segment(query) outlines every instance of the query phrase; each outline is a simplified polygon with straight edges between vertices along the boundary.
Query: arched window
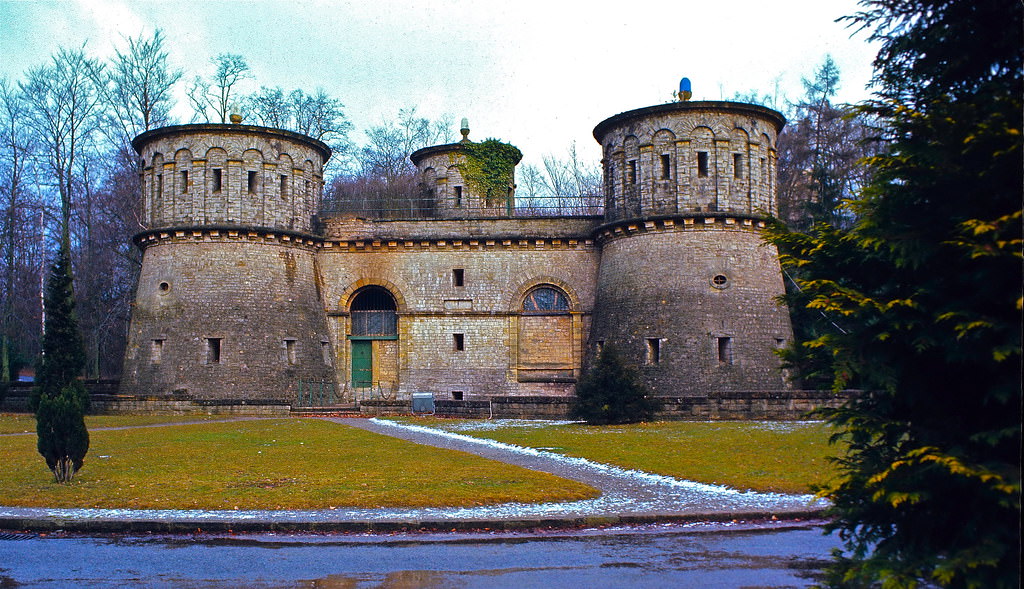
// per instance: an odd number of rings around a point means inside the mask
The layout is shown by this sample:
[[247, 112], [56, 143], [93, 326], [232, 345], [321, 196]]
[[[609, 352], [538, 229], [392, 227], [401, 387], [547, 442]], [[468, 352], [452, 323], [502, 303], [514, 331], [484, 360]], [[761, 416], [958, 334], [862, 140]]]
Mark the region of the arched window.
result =
[[377, 286], [369, 286], [359, 291], [353, 299], [350, 307], [352, 322], [352, 336], [392, 336], [397, 335], [397, 308], [394, 298], [385, 288]]
[[541, 286], [530, 291], [525, 297], [523, 303], [523, 312], [530, 313], [547, 314], [565, 312], [569, 311], [569, 304], [568, 299], [564, 293], [557, 289], [549, 286]]

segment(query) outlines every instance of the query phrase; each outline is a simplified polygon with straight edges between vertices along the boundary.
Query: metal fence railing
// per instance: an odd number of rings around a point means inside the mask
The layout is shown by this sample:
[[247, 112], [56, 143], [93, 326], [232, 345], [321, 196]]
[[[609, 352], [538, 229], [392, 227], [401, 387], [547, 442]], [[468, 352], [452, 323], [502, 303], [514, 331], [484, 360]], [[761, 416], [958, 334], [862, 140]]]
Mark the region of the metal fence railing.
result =
[[321, 218], [344, 214], [349, 214], [372, 219], [446, 219], [469, 218], [537, 218], [575, 216], [601, 216], [604, 212], [603, 197], [587, 196], [515, 197], [511, 205], [503, 199], [495, 202], [471, 201], [456, 203], [436, 200], [432, 198], [406, 197], [377, 198], [355, 195], [340, 199], [324, 199], [319, 214]]

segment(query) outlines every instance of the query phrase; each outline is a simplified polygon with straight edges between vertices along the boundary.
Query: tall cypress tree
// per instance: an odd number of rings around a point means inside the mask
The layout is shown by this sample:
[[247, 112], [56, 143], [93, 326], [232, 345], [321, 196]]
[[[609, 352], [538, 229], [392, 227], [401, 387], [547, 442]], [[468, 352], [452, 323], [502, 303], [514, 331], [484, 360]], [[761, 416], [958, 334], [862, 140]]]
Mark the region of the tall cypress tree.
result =
[[80, 379], [86, 360], [75, 311], [69, 240], [65, 229], [59, 251], [48, 278], [45, 299], [46, 320], [42, 343], [43, 355], [37, 371], [37, 383], [31, 399], [37, 422], [38, 450], [59, 483], [67, 483], [81, 467], [89, 445], [89, 439], [83, 417], [89, 405], [88, 393]]
[[885, 133], [883, 151], [866, 162], [873, 176], [852, 205], [857, 220], [851, 229], [819, 225], [806, 234], [790, 233], [777, 224], [767, 234], [781, 252], [784, 265], [799, 269], [802, 303], [828, 317], [800, 357], [817, 374], [830, 374], [836, 388], [856, 386], [864, 392], [840, 408], [824, 412], [849, 450], [837, 459], [840, 475], [820, 491], [832, 501], [833, 530], [845, 541], [846, 553], [840, 553], [829, 582], [842, 587], [915, 587], [924, 582], [949, 587], [1018, 587], [1020, 566], [1022, 223], [1021, 143], [1024, 84], [1021, 47], [1022, 5], [998, 0], [864, 0], [853, 22], [872, 29], [882, 48], [875, 62], [878, 99], [862, 107], [880, 122]]

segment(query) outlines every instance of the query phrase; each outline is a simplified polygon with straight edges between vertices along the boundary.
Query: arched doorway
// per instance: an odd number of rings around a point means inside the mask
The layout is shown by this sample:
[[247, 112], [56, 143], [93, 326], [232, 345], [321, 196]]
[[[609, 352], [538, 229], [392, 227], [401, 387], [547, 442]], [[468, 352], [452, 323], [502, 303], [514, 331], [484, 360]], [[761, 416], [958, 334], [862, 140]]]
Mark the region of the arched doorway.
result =
[[527, 291], [520, 303], [518, 316], [518, 382], [574, 382], [574, 329], [570, 299], [564, 291], [552, 284], [540, 284]]
[[397, 378], [397, 306], [394, 298], [388, 290], [379, 286], [367, 286], [355, 294], [350, 305], [351, 328], [349, 338], [351, 346], [351, 383], [354, 388], [365, 388], [381, 384], [383, 380], [393, 387]]

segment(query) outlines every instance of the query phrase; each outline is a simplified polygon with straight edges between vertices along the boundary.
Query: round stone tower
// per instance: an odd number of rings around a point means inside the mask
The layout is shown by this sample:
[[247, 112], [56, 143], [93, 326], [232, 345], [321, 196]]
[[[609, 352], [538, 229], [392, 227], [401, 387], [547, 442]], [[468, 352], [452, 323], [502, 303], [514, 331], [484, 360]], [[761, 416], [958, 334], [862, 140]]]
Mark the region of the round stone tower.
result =
[[768, 391], [788, 388], [773, 350], [785, 345], [793, 336], [787, 309], [774, 300], [785, 291], [775, 248], [763, 243], [759, 231], [768, 215], [776, 212], [776, 137], [786, 121], [778, 112], [759, 106], [727, 102], [677, 102], [623, 112], [598, 124], [593, 134], [602, 146], [606, 208], [604, 224], [595, 233], [602, 252], [597, 283], [595, 310], [591, 338], [595, 348], [613, 343], [628, 361], [640, 366], [644, 382], [661, 396], [690, 396], [716, 392]]
[[417, 169], [418, 187], [423, 205], [433, 218], [482, 218], [512, 216], [515, 206], [514, 166], [521, 160], [521, 152], [508, 171], [509, 183], [500, 190], [490, 190], [488, 194], [482, 194], [466, 176], [464, 168], [467, 162], [467, 146], [474, 144], [468, 139], [469, 131], [468, 120], [463, 118], [461, 132], [463, 137], [460, 142], [422, 148], [412, 153], [409, 158]]
[[197, 399], [287, 400], [295, 397], [297, 380], [334, 380], [331, 356], [315, 261], [316, 241], [310, 232], [322, 189], [322, 167], [331, 154], [326, 144], [292, 132], [244, 125], [199, 124], [166, 127], [143, 133], [132, 142], [141, 157], [142, 219], [146, 229], [134, 237], [143, 254], [121, 386], [124, 393], [147, 395], [174, 395]]

